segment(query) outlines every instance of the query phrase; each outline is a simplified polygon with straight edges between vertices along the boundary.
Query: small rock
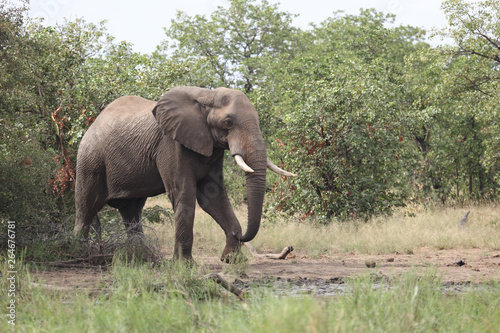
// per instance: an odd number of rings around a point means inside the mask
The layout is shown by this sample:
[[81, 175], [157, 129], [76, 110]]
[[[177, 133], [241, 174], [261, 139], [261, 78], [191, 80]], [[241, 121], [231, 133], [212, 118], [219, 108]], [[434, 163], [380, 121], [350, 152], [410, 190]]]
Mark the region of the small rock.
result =
[[459, 228], [464, 228], [469, 214], [471, 212], [469, 211], [460, 219], [459, 224]]
[[365, 263], [366, 267], [371, 268], [375, 268], [376, 266], [376, 262], [373, 260], [366, 260]]
[[454, 264], [460, 267], [464, 265], [466, 265], [465, 261], [461, 260], [457, 261], [454, 263]]
[[395, 260], [395, 258], [389, 258], [385, 261], [390, 262], [394, 262]]

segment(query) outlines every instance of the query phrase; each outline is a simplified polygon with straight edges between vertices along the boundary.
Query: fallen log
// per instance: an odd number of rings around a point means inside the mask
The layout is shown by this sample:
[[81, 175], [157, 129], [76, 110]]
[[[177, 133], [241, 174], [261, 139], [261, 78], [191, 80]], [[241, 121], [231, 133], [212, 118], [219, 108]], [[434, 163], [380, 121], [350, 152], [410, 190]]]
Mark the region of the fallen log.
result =
[[[232, 284], [216, 273], [211, 273], [206, 275], [202, 278], [205, 280], [210, 280], [215, 282], [221, 286], [225, 289], [230, 292], [236, 296], [237, 296], [241, 301], [246, 294], [245, 291], [242, 290], [236, 287]], [[154, 284], [154, 290], [159, 290], [168, 287], [168, 283], [163, 282]]]
[[215, 281], [216, 283], [220, 285], [227, 290], [241, 299], [245, 296], [245, 292], [244, 291], [239, 289], [216, 273], [212, 273], [205, 276], [206, 279]]
[[288, 255], [294, 250], [292, 246], [288, 246], [284, 248], [280, 254], [258, 254], [251, 244], [247, 242], [248, 243], [244, 243], [244, 244], [248, 249], [253, 256], [260, 258], [270, 259], [279, 260], [285, 260]]

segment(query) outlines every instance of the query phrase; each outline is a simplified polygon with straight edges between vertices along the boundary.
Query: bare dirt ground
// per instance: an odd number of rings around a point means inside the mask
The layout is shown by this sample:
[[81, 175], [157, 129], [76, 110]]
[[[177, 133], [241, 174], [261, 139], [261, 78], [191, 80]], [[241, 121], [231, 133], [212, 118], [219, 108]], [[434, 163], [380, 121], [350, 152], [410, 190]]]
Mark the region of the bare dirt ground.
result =
[[[240, 282], [242, 287], [250, 283], [266, 280], [284, 280], [292, 282], [305, 281], [309, 284], [320, 285], [326, 283], [343, 283], [344, 278], [364, 275], [374, 273], [380, 276], [391, 276], [398, 275], [415, 270], [422, 273], [429, 269], [435, 269], [445, 284], [471, 284], [495, 281], [500, 281], [500, 251], [494, 251], [478, 249], [464, 249], [438, 250], [424, 248], [413, 254], [356, 255], [352, 254], [340, 254], [336, 256], [324, 257], [313, 259], [294, 252], [284, 260], [276, 260], [251, 257], [248, 267], [239, 277], [235, 277], [217, 257], [203, 257], [195, 258], [199, 264], [207, 266], [212, 273], [219, 273], [230, 282], [236, 281]], [[55, 268], [43, 271], [32, 271], [32, 281], [44, 287], [62, 291], [79, 290], [84, 290], [91, 293], [98, 291], [106, 281], [106, 271], [99, 268], [76, 268]]]

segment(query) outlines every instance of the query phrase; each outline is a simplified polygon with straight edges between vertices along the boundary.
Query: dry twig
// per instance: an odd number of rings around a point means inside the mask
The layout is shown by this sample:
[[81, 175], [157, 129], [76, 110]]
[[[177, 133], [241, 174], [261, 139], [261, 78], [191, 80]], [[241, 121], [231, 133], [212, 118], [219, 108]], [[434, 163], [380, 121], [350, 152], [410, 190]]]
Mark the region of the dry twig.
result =
[[249, 250], [252, 255], [256, 257], [270, 259], [281, 260], [285, 260], [288, 255], [289, 254], [294, 250], [292, 246], [288, 246], [284, 248], [280, 254], [258, 254], [251, 244], [247, 242], [248, 243], [244, 243], [244, 244]]

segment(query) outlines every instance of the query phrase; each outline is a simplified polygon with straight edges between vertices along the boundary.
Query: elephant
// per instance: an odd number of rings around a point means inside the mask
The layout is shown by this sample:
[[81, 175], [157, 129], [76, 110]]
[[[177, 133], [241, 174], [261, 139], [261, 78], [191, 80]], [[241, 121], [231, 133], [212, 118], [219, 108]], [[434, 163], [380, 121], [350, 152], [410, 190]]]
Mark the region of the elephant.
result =
[[[174, 260], [183, 259], [192, 261], [193, 229], [196, 201], [220, 226], [226, 234], [226, 244], [221, 257], [222, 261], [228, 262], [229, 258], [240, 250], [242, 243], [251, 241], [260, 229], [267, 168], [286, 177], [297, 176], [279, 168], [267, 159], [265, 142], [260, 131], [258, 114], [246, 95], [241, 91], [225, 88], [212, 89], [193, 87], [175, 87], [168, 91], [156, 102], [136, 96], [124, 96], [113, 101], [99, 114], [83, 136], [77, 154], [75, 194], [76, 216], [74, 234], [87, 240], [90, 226], [105, 203], [119, 210], [129, 236], [142, 233], [142, 227], [139, 222], [146, 199], [166, 192], [172, 204], [175, 224]], [[228, 198], [223, 179], [223, 156], [228, 148], [236, 163], [245, 171], [248, 208], [248, 226], [244, 235]]]

